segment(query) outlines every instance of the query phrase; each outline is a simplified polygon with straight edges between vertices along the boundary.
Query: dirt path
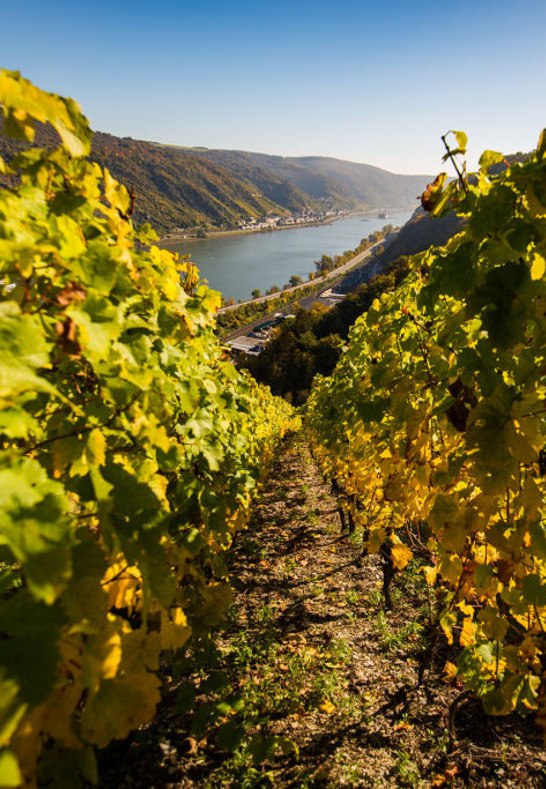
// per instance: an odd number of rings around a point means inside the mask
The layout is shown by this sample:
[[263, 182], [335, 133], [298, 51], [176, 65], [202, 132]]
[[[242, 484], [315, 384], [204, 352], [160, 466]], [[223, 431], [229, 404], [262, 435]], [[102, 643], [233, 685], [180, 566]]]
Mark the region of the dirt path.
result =
[[[230, 568], [235, 591], [229, 626], [214, 647], [206, 645], [204, 668], [190, 677], [180, 670], [173, 680], [178, 690], [169, 695], [154, 724], [112, 750], [105, 762], [106, 787], [272, 786], [420, 786], [541, 787], [546, 785], [546, 756], [533, 723], [515, 718], [488, 720], [454, 682], [446, 684], [441, 673], [447, 655], [432, 647], [427, 629], [428, 609], [427, 596], [418, 567], [394, 581], [394, 612], [385, 612], [380, 591], [381, 574], [377, 558], [361, 559], [358, 541], [341, 535], [336, 503], [314, 463], [301, 435], [287, 441], [253, 515], [250, 527], [238, 540]], [[189, 710], [194, 721], [188, 735]], [[189, 680], [198, 687], [195, 698]]]

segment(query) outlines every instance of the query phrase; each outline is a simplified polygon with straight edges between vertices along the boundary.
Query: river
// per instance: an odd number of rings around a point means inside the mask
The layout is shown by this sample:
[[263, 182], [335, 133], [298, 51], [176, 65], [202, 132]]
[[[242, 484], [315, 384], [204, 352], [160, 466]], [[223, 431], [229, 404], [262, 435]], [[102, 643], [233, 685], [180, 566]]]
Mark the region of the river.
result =
[[259, 289], [263, 293], [274, 285], [281, 287], [288, 282], [291, 275], [298, 275], [307, 281], [309, 272], [315, 270], [314, 261], [319, 259], [323, 254], [336, 255], [355, 248], [364, 237], [388, 224], [401, 227], [410, 217], [412, 212], [390, 213], [387, 218], [356, 216], [340, 219], [325, 225], [215, 238], [182, 240], [178, 243], [167, 245], [170, 250], [189, 255], [211, 287], [221, 292], [225, 299], [245, 300], [250, 298], [252, 290]]

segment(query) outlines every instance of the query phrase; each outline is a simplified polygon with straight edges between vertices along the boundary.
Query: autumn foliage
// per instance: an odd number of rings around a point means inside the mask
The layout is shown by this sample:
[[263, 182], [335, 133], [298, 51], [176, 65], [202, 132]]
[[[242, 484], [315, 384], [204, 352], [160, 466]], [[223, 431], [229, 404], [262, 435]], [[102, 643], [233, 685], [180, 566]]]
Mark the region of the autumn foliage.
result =
[[[445, 245], [410, 259], [410, 272], [394, 292], [385, 292], [355, 324], [348, 347], [331, 379], [320, 380], [312, 393], [308, 413], [317, 453], [326, 471], [338, 479], [354, 504], [354, 516], [368, 535], [366, 547], [373, 552], [388, 544], [395, 568], [402, 570], [415, 555], [420, 557], [436, 608], [437, 622], [449, 643], [461, 646], [457, 663], [447, 670], [481, 698], [488, 714], [533, 713], [546, 725], [546, 484], [545, 480], [546, 414], [546, 136], [543, 132], [534, 155], [507, 168], [501, 155], [488, 150], [481, 158], [479, 172], [467, 177], [464, 168], [457, 169], [460, 178], [444, 189], [439, 178], [427, 196], [427, 207], [438, 214], [454, 208], [464, 220], [463, 229]], [[467, 138], [457, 131], [457, 150], [447, 152], [446, 159], [461, 155]]]

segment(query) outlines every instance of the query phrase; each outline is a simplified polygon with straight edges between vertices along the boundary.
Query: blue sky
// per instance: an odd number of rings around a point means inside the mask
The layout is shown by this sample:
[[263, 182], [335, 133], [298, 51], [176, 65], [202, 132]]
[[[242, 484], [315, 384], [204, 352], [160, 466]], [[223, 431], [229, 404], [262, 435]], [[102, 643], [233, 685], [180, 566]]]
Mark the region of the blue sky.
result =
[[28, 0], [3, 7], [0, 66], [18, 70], [44, 88], [77, 98], [96, 130], [174, 144], [254, 150], [283, 155], [327, 155], [371, 164], [402, 173], [435, 173], [441, 168], [441, 134], [451, 128], [466, 130], [470, 139], [469, 164], [473, 166], [484, 147], [509, 152], [533, 148], [546, 119], [546, 0], [460, 0], [455, 4], [436, 0], [341, 0], [228, 2], [175, 0], [148, 2]]

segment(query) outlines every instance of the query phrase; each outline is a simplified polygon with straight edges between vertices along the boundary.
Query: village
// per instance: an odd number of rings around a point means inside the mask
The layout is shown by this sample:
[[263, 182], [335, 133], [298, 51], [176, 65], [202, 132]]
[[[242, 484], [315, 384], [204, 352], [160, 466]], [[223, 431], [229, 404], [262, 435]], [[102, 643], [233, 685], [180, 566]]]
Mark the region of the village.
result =
[[318, 211], [308, 210], [304, 210], [296, 214], [292, 214], [285, 216], [272, 215], [257, 219], [253, 217], [247, 220], [240, 220], [237, 224], [239, 230], [244, 231], [272, 230], [286, 227], [306, 225], [314, 223], [322, 223], [328, 221], [332, 221], [348, 214], [347, 210], [337, 210], [332, 209]]

